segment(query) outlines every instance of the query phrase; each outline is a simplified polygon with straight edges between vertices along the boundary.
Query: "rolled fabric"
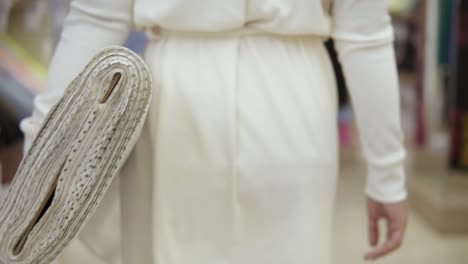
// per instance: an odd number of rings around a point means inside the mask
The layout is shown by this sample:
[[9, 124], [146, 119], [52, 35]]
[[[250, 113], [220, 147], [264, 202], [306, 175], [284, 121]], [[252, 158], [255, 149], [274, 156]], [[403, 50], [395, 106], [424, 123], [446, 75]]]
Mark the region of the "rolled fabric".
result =
[[96, 54], [81, 73], [69, 85], [61, 98], [48, 114], [21, 163], [7, 195], [0, 207], [0, 264], [44, 264], [52, 262], [77, 234], [91, 216], [102, 199], [110, 184], [126, 161], [140, 134], [148, 111], [152, 93], [150, 72], [141, 58], [130, 50], [122, 47], [109, 47]]

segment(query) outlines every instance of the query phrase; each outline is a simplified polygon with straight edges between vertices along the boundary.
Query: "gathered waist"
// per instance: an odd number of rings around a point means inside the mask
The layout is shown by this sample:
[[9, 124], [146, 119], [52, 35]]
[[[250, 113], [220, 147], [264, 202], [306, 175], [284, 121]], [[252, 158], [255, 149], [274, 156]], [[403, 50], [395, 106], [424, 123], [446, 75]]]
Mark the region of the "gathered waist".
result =
[[152, 26], [154, 27], [149, 27], [145, 30], [149, 40], [156, 40], [162, 37], [171, 36], [196, 37], [231, 37], [254, 36], [268, 36], [278, 38], [301, 38], [314, 39], [320, 42], [324, 42], [327, 38], [324, 36], [308, 34], [288, 34], [265, 31], [260, 29], [249, 27], [243, 27], [235, 29], [222, 31], [217, 31], [213, 32], [209, 31], [169, 30], [156, 26]]

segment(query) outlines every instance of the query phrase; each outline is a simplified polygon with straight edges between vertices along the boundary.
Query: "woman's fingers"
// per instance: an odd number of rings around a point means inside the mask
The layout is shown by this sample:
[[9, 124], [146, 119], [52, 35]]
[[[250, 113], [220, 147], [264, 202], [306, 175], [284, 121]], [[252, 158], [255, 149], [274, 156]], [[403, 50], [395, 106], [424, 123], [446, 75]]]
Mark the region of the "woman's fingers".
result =
[[383, 245], [377, 248], [376, 248], [367, 254], [366, 253], [365, 259], [368, 260], [373, 260], [384, 256], [397, 249], [401, 246], [402, 236], [403, 232], [395, 230], [395, 232], [392, 232]]
[[374, 260], [384, 256], [397, 249], [401, 246], [407, 223], [407, 211], [405, 203], [389, 204], [384, 204], [368, 199], [368, 218], [369, 240], [371, 246], [375, 247], [378, 243], [380, 231], [379, 230], [378, 223], [380, 218], [385, 218], [387, 230], [386, 235], [386, 240], [382, 245], [375, 248], [365, 255], [365, 260]]
[[374, 247], [375, 246], [377, 245], [379, 238], [378, 221], [379, 219], [377, 215], [376, 216], [372, 210], [369, 210], [368, 219], [368, 229], [369, 241], [370, 245]]

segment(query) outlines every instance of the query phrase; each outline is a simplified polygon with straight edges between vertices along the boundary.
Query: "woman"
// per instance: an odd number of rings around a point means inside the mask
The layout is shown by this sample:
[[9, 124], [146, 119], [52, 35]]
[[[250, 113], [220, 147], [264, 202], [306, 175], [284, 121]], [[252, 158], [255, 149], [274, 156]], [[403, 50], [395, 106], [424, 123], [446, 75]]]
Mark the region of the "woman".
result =
[[46, 91], [36, 98], [34, 114], [20, 124], [26, 136], [26, 150], [45, 115], [71, 80], [98, 50], [106, 46], [122, 44], [132, 26], [146, 30], [151, 37], [145, 56], [154, 78], [155, 95], [141, 137], [121, 174], [97, 212], [80, 235], [59, 259], [58, 263], [156, 263], [160, 264], [215, 263], [244, 264], [331, 263], [331, 229], [337, 174], [336, 91], [332, 69], [322, 42], [330, 36], [335, 39], [354, 104], [365, 156], [369, 170], [366, 192], [368, 200], [370, 243], [376, 246], [378, 238], [377, 219], [386, 217], [389, 229], [387, 241], [367, 254], [366, 259], [374, 259], [386, 254], [400, 245], [406, 222], [402, 135], [399, 116], [398, 87], [392, 44], [392, 29], [384, 0], [336, 0], [329, 15], [330, 2], [324, 0], [254, 1], [240, 0], [166, 1], [144, 0], [74, 0], [65, 23], [61, 39], [52, 61]]

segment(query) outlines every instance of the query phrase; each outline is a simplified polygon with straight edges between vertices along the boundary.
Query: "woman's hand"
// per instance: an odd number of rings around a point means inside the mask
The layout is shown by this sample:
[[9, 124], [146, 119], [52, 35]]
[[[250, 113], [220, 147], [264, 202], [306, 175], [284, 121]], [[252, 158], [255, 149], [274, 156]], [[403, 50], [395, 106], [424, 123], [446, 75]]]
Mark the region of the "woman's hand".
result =
[[[365, 260], [374, 260], [388, 254], [397, 249], [401, 246], [407, 223], [408, 213], [406, 202], [390, 203], [382, 203], [367, 197], [368, 222], [369, 242], [373, 249], [365, 255]], [[376, 245], [378, 244], [380, 234], [378, 225], [379, 219], [385, 219], [387, 228], [386, 241], [380, 246]]]

